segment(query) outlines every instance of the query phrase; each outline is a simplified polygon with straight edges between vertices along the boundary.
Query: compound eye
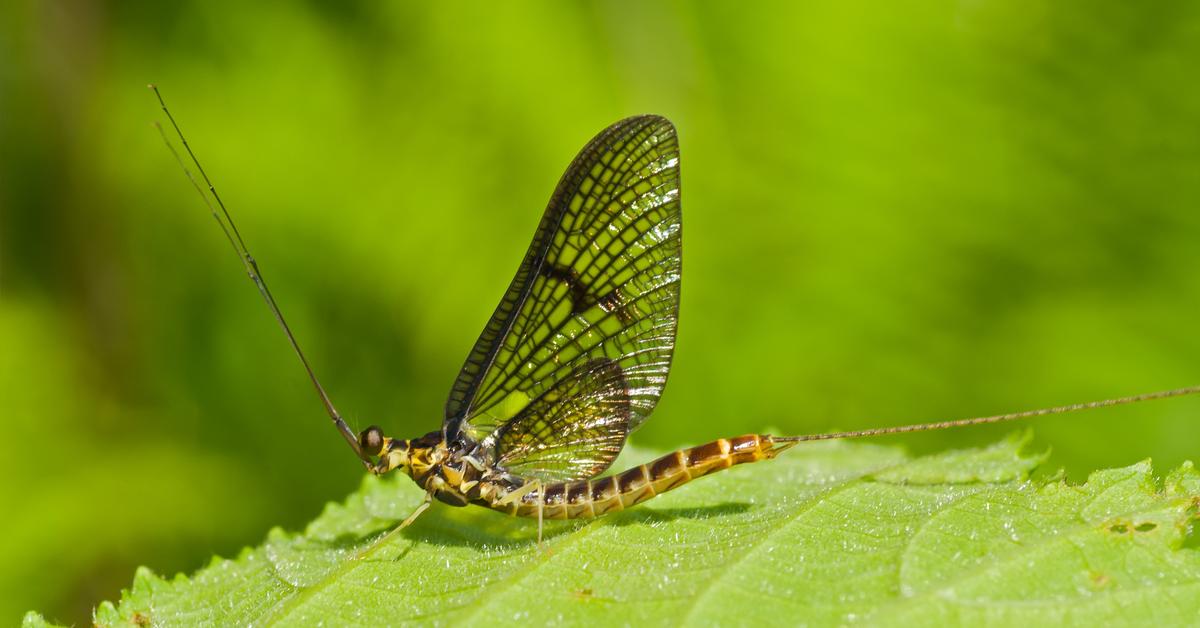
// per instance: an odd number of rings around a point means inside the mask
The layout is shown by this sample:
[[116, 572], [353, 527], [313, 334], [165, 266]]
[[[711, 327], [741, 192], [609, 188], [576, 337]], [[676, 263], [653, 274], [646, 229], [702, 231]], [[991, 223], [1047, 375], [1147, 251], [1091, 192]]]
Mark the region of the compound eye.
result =
[[372, 425], [361, 432], [359, 436], [359, 443], [361, 448], [366, 455], [374, 457], [381, 454], [384, 443], [384, 436], [380, 427]]

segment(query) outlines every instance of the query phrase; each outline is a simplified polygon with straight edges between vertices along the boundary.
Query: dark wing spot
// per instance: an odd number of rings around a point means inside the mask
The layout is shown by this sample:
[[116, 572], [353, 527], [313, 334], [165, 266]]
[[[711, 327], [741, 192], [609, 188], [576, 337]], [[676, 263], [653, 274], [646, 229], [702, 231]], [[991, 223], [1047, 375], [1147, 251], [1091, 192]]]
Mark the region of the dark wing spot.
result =
[[573, 269], [565, 268], [550, 264], [542, 265], [541, 271], [544, 276], [551, 280], [566, 284], [571, 292], [570, 296], [572, 303], [572, 313], [577, 314], [589, 309], [593, 302], [588, 293], [588, 288]]
[[599, 305], [605, 312], [613, 313], [623, 325], [629, 325], [636, 321], [637, 310], [633, 304], [626, 304], [626, 300], [617, 287], [598, 297], [591, 295], [588, 286], [573, 269], [546, 263], [541, 269], [541, 273], [550, 280], [566, 284], [569, 288], [573, 314], [580, 314], [595, 305]]

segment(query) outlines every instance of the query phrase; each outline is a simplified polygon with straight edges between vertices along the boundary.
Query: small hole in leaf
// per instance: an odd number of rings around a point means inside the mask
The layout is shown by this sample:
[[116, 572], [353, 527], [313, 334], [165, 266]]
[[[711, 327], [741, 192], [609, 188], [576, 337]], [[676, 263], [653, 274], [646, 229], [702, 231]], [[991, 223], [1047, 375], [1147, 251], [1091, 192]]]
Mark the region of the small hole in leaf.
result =
[[1151, 522], [1148, 522], [1137, 525], [1134, 529], [1139, 532], [1147, 532], [1153, 530], [1157, 527], [1157, 524]]
[[1112, 580], [1110, 576], [1101, 572], [1091, 572], [1090, 574], [1092, 585], [1096, 588], [1102, 588], [1110, 584]]
[[1109, 530], [1114, 533], [1123, 534], [1128, 532], [1129, 530], [1128, 526], [1124, 524], [1115, 524], [1110, 526]]

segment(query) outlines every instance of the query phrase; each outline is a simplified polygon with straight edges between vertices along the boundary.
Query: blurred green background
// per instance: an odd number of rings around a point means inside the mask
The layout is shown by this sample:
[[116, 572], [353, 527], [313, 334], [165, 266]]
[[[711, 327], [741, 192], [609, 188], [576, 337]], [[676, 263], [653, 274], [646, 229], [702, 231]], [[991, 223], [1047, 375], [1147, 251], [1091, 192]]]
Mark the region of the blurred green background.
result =
[[[329, 424], [284, 339], [150, 123], [161, 116], [145, 83], [158, 82], [233, 212], [325, 385], [356, 428], [376, 421], [400, 437], [434, 430], [456, 371], [516, 268], [556, 180], [582, 143], [613, 120], [643, 111], [668, 115], [681, 133], [686, 255], [681, 323], [671, 385], [637, 442], [662, 449], [770, 427], [789, 433], [886, 425], [1024, 409], [1200, 383], [1200, 211], [1200, 4], [1185, 2], [984, 0], [852, 3], [470, 3], [434, 10], [425, 3], [93, 2], [18, 0], [0, 7], [0, 497], [0, 622], [34, 608], [59, 621], [87, 623], [92, 605], [117, 596], [139, 563], [170, 575], [259, 542], [272, 524], [295, 529], [356, 487], [363, 472]], [[1153, 457], [1161, 470], [1198, 454], [1200, 398], [1037, 420], [1035, 443], [1078, 480], [1089, 470]], [[1016, 428], [1003, 426], [889, 439], [917, 452], [988, 442]]]

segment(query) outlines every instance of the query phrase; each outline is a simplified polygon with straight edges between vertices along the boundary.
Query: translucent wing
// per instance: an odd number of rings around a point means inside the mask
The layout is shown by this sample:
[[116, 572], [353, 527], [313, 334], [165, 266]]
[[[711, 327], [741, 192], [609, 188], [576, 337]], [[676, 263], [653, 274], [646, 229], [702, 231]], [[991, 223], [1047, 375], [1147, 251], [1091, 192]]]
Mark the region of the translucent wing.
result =
[[629, 427], [629, 398], [621, 368], [609, 360], [597, 359], [583, 365], [526, 406], [518, 415], [498, 428], [484, 443], [484, 449], [493, 453], [492, 464], [521, 476], [550, 481], [562, 481], [593, 477], [608, 468], [624, 446]]
[[[681, 223], [677, 140], [674, 127], [664, 117], [640, 116], [622, 120], [606, 129], [585, 146], [562, 177], [511, 285], [468, 356], [447, 400], [444, 433], [450, 442], [462, 434], [479, 442], [548, 393], [595, 360], [607, 361], [620, 372], [627, 395], [627, 432], [645, 420], [656, 404], [667, 379], [675, 339], [681, 268]], [[591, 417], [590, 411], [568, 416]], [[525, 422], [507, 428], [513, 433]]]

